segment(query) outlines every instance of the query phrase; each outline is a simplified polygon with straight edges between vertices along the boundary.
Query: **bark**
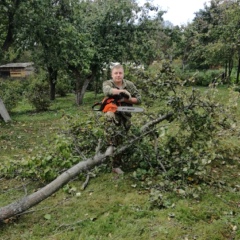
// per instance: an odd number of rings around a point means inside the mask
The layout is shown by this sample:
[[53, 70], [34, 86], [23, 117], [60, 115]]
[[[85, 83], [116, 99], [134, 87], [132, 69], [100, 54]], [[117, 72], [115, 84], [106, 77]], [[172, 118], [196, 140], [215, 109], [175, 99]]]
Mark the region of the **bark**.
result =
[[145, 132], [152, 127], [157, 124], [165, 120], [169, 120], [173, 117], [174, 113], [172, 112], [170, 112], [166, 114], [161, 116], [158, 118], [151, 121], [147, 123], [143, 126], [142, 125], [141, 132], [143, 133]]
[[13, 17], [11, 16], [9, 16], [9, 22], [10, 22], [8, 26], [7, 35], [3, 44], [2, 48], [3, 52], [7, 52], [10, 47], [13, 43], [13, 32], [14, 28], [12, 23], [13, 19]]
[[82, 104], [81, 91], [81, 83], [82, 85], [81, 80], [81, 75], [79, 71], [78, 72], [76, 68], [74, 72], [75, 73], [76, 79], [76, 103], [77, 105], [81, 105]]
[[96, 152], [95, 156], [84, 161], [82, 161], [72, 167], [60, 175], [54, 180], [50, 183], [38, 191], [6, 206], [0, 208], [0, 222], [6, 219], [13, 217], [22, 213], [46, 199], [57, 191], [71, 180], [80, 174], [81, 172], [92, 169], [94, 167], [101, 164], [107, 160], [107, 156], [113, 156], [124, 152], [128, 148], [135, 142], [138, 141], [153, 131], [156, 131], [152, 127], [157, 124], [165, 120], [171, 120], [174, 114], [170, 112], [155, 119], [149, 122], [142, 127], [140, 131], [140, 135], [121, 146], [114, 151], [114, 149], [112, 146], [108, 147], [105, 153], [100, 153], [96, 148]]
[[77, 105], [81, 105], [83, 102], [83, 98], [87, 88], [89, 84], [92, 80], [93, 75], [91, 75], [84, 80], [82, 78], [85, 76], [81, 74], [81, 70], [78, 69], [78, 68], [71, 66], [69, 66], [69, 68], [73, 73], [76, 79], [76, 103]]
[[[14, 41], [13, 35], [16, 27], [14, 24], [14, 22], [15, 14], [18, 9], [20, 4], [20, 0], [15, 0], [13, 4], [14, 6], [11, 7], [11, 11], [10, 9], [8, 9], [7, 17], [6, 15], [8, 21], [7, 30], [7, 34], [3, 44], [1, 47], [1, 48], [3, 52], [7, 52], [8, 50], [12, 45]], [[9, 8], [9, 2], [8, 4], [5, 0], [3, 3], [7, 9], [8, 8]]]
[[233, 61], [231, 58], [229, 61], [229, 65], [228, 69], [229, 71], [228, 73], [229, 81], [231, 76], [233, 65]]
[[56, 90], [57, 74], [57, 70], [55, 70], [51, 67], [48, 67], [49, 80], [50, 88], [50, 100], [55, 100]]
[[92, 79], [91, 77], [86, 79], [85, 79], [83, 83], [79, 89], [78, 87], [77, 94], [77, 100], [76, 98], [77, 105], [79, 105], [83, 104], [83, 101], [84, 95], [88, 86]]
[[239, 82], [240, 68], [240, 55], [239, 53], [238, 62], [237, 73], [236, 80], [236, 84], [240, 83]]
[[227, 83], [227, 70], [228, 72], [227, 62], [225, 62], [224, 73], [225, 79], [225, 83]]

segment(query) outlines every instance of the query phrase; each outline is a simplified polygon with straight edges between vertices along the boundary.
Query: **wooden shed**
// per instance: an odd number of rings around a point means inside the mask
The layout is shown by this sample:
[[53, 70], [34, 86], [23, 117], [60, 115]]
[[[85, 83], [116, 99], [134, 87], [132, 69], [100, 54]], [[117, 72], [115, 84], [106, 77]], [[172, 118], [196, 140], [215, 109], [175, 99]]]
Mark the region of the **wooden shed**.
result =
[[10, 63], [3, 65], [0, 66], [0, 76], [4, 77], [21, 78], [26, 77], [33, 73], [34, 71], [34, 66], [33, 68], [34, 63], [32, 62], [28, 62], [24, 63]]

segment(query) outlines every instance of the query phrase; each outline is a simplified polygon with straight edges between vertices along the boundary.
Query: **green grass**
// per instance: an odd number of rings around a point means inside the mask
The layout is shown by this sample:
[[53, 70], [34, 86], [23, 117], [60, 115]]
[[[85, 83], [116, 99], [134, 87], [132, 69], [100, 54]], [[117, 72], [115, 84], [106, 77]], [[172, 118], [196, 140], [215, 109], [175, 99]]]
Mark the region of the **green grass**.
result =
[[[100, 174], [97, 178], [92, 179], [88, 187], [84, 192], [80, 190], [81, 182], [75, 181], [70, 184], [82, 192], [80, 198], [73, 195], [67, 195], [62, 189], [57, 193], [14, 221], [4, 225], [0, 234], [4, 239], [110, 239], [199, 239], [203, 240], [222, 239], [233, 239], [234, 235], [238, 235], [235, 239], [239, 239], [239, 234], [238, 232], [232, 230], [235, 225], [238, 226], [239, 220], [239, 215], [234, 211], [238, 208], [233, 203], [238, 201], [235, 194], [230, 194], [228, 200], [226, 196], [217, 196], [209, 190], [201, 201], [196, 201], [185, 199], [173, 199], [176, 201], [174, 207], [167, 209], [157, 209], [149, 210], [148, 192], [144, 192], [140, 189], [131, 187], [132, 181], [131, 177], [127, 176], [117, 180], [110, 174]], [[49, 218], [45, 219], [48, 213]]]
[[70, 115], [80, 114], [84, 117], [88, 118], [87, 117], [91, 112], [91, 105], [95, 102], [93, 95], [87, 93], [83, 106], [77, 106], [75, 103], [75, 95], [69, 95], [64, 98], [57, 98], [55, 102], [52, 105], [49, 111], [37, 113], [26, 101], [21, 102], [21, 104], [11, 113], [11, 117], [12, 121], [8, 123], [0, 122], [1, 133], [0, 138], [1, 143], [0, 147], [1, 155], [2, 159], [18, 159], [25, 155], [32, 154], [38, 150], [42, 143], [48, 140], [50, 136], [58, 131], [61, 126], [61, 118], [66, 114], [72, 114]]
[[[239, 169], [230, 167], [226, 172], [221, 173], [226, 184], [219, 190], [212, 186], [199, 186], [204, 189], [201, 198], [197, 200], [172, 193], [166, 193], [170, 202], [169, 208], [161, 209], [151, 207], [149, 199], [149, 189], [141, 188], [141, 182], [134, 179], [131, 172], [127, 173], [122, 177], [117, 178], [109, 171], [101, 172], [91, 179], [86, 189], [81, 191], [81, 186], [85, 179], [74, 179], [66, 186], [50, 197], [20, 216], [8, 220], [0, 225], [0, 239], [19, 240], [27, 239], [36, 240], [59, 240], [72, 239], [89, 240], [106, 239], [147, 240], [151, 239], [170, 240], [186, 239], [211, 240], [240, 239], [240, 204], [239, 183], [240, 178]], [[95, 99], [92, 93], [87, 93], [84, 103], [80, 108], [74, 104], [75, 99], [73, 95], [63, 98], [57, 98], [53, 104], [50, 111], [42, 113], [35, 113], [31, 107], [25, 102], [16, 108], [11, 115], [13, 121], [8, 124], [1, 122], [1, 127], [0, 143], [1, 161], [12, 160], [17, 161], [26, 156], [33, 156], [41, 148], [41, 144], [49, 140], [50, 136], [60, 130], [62, 124], [61, 119], [64, 114], [79, 114], [87, 120], [91, 113], [91, 105], [96, 101], [100, 101], [101, 97]], [[25, 180], [0, 178], [0, 206], [4, 206], [24, 196], [33, 192], [42, 187], [41, 183]], [[65, 190], [74, 186], [76, 191], [70, 194]], [[220, 95], [225, 96], [227, 89], [221, 89]], [[75, 195], [79, 192], [80, 196]]]

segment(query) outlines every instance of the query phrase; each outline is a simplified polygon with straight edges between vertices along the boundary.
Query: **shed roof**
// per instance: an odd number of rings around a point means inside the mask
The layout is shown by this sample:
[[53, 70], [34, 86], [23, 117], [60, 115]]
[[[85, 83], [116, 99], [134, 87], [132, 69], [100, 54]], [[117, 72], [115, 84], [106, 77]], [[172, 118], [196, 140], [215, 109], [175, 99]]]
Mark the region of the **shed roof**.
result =
[[10, 63], [3, 65], [0, 66], [0, 68], [17, 68], [21, 67], [24, 68], [30, 66], [31, 66], [35, 63], [31, 62], [28, 62], [24, 63]]

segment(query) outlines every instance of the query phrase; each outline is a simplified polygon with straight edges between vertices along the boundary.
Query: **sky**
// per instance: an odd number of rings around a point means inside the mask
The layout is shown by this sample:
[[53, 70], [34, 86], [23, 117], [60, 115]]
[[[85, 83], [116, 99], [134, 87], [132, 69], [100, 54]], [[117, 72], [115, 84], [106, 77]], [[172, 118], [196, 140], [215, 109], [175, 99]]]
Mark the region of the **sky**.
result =
[[[154, 5], [158, 5], [161, 9], [166, 11], [168, 12], [163, 15], [163, 17], [165, 21], [169, 21], [174, 25], [186, 25], [187, 23], [192, 21], [195, 16], [194, 12], [198, 12], [200, 9], [204, 9], [204, 3], [205, 3], [209, 4], [210, 0], [151, 0], [151, 1]], [[143, 2], [147, 2], [143, 0], [139, 0], [140, 4], [145, 3]]]

